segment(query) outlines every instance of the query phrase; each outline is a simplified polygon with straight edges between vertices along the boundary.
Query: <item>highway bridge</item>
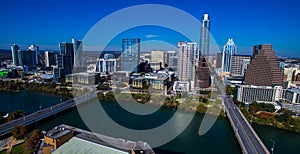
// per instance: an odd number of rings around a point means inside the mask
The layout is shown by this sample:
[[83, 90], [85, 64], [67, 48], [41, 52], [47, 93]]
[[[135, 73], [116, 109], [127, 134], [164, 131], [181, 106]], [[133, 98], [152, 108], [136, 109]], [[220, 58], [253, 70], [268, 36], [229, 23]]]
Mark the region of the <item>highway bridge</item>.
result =
[[11, 121], [0, 125], [0, 136], [6, 135], [7, 134], [11, 132], [15, 125], [16, 126], [27, 126], [35, 123], [49, 117], [64, 111], [71, 108], [75, 107], [75, 106], [87, 101], [96, 97], [96, 92], [93, 91], [92, 93], [66, 101], [56, 105], [43, 109], [25, 116]]
[[230, 122], [236, 137], [239, 143], [243, 153], [248, 154], [255, 154], [253, 153], [260, 154], [270, 154], [270, 153], [263, 143], [247, 120], [233, 101], [233, 97], [229, 95], [226, 95], [226, 91], [225, 86], [222, 82], [218, 80], [216, 76], [217, 76], [215, 72], [211, 72], [215, 77], [215, 84], [219, 89], [221, 93], [220, 95], [223, 100], [225, 111], [228, 118]]

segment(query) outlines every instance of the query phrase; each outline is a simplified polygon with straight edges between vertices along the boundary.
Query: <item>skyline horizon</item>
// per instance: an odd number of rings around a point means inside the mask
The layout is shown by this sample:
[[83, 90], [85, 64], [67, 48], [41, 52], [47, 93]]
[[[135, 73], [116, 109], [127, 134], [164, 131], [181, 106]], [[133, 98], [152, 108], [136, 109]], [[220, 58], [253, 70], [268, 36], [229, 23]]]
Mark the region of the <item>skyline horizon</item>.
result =
[[[156, 4], [168, 6], [181, 10], [187, 14], [189, 14], [200, 21], [203, 14], [209, 14], [211, 23], [211, 35], [214, 37], [220, 51], [229, 38], [233, 38], [238, 48], [238, 54], [251, 54], [253, 46], [261, 44], [272, 44], [277, 56], [286, 57], [300, 57], [300, 47], [297, 42], [300, 32], [298, 28], [300, 24], [299, 20], [295, 20], [300, 12], [297, 8], [298, 1], [288, 0], [283, 3], [276, 1], [267, 0], [262, 2], [258, 0], [254, 0], [250, 2], [245, 2], [241, 3], [237, 0], [230, 0], [225, 2], [216, 0], [202, 2], [189, 0], [185, 3], [179, 3], [179, 1], [162, 2], [158, 0], [140, 1], [130, 1], [126, 2], [119, 0], [103, 3], [93, 0], [88, 0], [84, 3], [71, 3], [72, 7], [58, 7], [51, 1], [45, 1], [42, 3], [36, 0], [31, 0], [15, 5], [16, 1], [6, 1], [2, 3], [3, 5], [0, 16], [4, 24], [0, 30], [0, 35], [5, 37], [0, 37], [0, 48], [5, 49], [9, 49], [12, 44], [17, 44], [24, 49], [31, 44], [37, 44], [42, 50], [59, 51], [58, 42], [70, 42], [72, 37], [83, 40], [90, 29], [100, 21], [112, 14], [126, 8], [146, 4]], [[137, 36], [143, 40], [165, 41], [176, 47], [177, 43], [180, 39], [174, 40], [169, 31], [164, 31], [155, 29], [149, 33], [148, 29], [127, 35], [131, 38]], [[196, 25], [199, 28], [186, 30], [191, 33], [196, 37], [199, 38], [200, 25]], [[113, 43], [112, 50], [121, 50], [120, 40]], [[128, 18], [124, 20], [121, 19], [119, 23], [129, 23], [134, 22], [134, 19]], [[66, 1], [61, 1], [59, 5], [71, 5]], [[151, 48], [143, 48], [141, 52], [151, 51]], [[158, 49], [167, 50], [173, 50], [177, 48], [170, 49], [157, 47]], [[9, 9], [11, 5], [15, 6], [14, 12]], [[192, 40], [192, 42], [196, 42], [199, 48], [199, 40]], [[34, 7], [35, 9], [27, 9], [27, 7]], [[169, 17], [175, 17], [171, 12]], [[72, 16], [68, 13], [75, 11]], [[119, 25], [111, 25], [112, 28]], [[99, 39], [103, 38], [100, 33]], [[160, 12], [154, 9], [153, 12]]]

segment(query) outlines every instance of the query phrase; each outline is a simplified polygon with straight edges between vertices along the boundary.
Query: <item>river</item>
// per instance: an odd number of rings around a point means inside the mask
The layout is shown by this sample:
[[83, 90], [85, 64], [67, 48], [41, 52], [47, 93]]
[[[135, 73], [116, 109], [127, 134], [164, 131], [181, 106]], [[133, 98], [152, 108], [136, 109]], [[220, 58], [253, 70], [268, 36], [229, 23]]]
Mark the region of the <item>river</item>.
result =
[[[201, 136], [198, 135], [198, 130], [204, 115], [202, 114], [195, 114], [193, 119], [185, 130], [177, 137], [168, 143], [154, 149], [158, 153], [170, 153], [174, 152], [191, 154], [204, 153], [240, 153], [240, 149], [231, 128], [230, 124], [226, 118], [219, 117], [214, 125], [205, 135]], [[161, 125], [171, 117], [173, 116], [175, 111], [171, 109], [162, 108], [157, 111], [151, 116], [141, 116], [133, 114], [129, 114], [116, 103], [101, 103], [107, 114], [115, 121], [125, 126], [137, 129], [147, 129], [150, 127], [155, 127]], [[52, 96], [21, 92], [16, 94], [4, 92], [0, 92], [1, 101], [0, 102], [1, 110], [8, 112], [18, 109], [23, 110], [28, 113], [38, 110], [40, 103], [43, 107], [47, 107], [60, 101], [60, 98]], [[254, 128], [268, 149], [271, 149], [272, 145], [271, 139], [275, 140], [275, 148], [274, 153], [300, 153], [300, 148], [298, 148], [300, 138], [300, 134], [295, 133], [271, 127], [252, 124]], [[88, 129], [77, 110], [73, 110], [62, 115], [58, 116], [54, 119], [38, 124], [38, 129], [48, 130], [60, 124], [65, 124], [84, 129]], [[176, 118], [178, 124], [184, 123], [186, 119], [182, 118]], [[108, 134], [104, 133], [104, 135], [108, 135], [110, 136], [124, 138], [123, 136], [114, 136], [114, 134]]]

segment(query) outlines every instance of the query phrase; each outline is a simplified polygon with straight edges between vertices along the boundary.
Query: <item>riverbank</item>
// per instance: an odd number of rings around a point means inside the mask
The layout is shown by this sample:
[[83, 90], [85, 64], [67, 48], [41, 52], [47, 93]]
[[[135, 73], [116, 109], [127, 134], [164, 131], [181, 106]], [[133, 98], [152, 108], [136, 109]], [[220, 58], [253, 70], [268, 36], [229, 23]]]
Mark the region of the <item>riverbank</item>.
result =
[[293, 132], [300, 134], [300, 119], [298, 116], [294, 116], [294, 113], [288, 110], [282, 109], [275, 113], [275, 109], [270, 111], [271, 110], [265, 109], [258, 109], [258, 111], [255, 107], [256, 104], [252, 105], [251, 104], [248, 110], [246, 107], [241, 107], [240, 109], [246, 118], [250, 123], [254, 123], [260, 125], [270, 126], [276, 128]]
[[[199, 100], [191, 97], [181, 98], [177, 96], [168, 96], [156, 94], [138, 94], [124, 93], [120, 93], [116, 94], [110, 91], [105, 94], [101, 93], [98, 94], [98, 98], [100, 102], [112, 102], [133, 103], [150, 104], [152, 105], [159, 106], [170, 109], [174, 109], [176, 110], [178, 109], [187, 112], [193, 112], [195, 111], [199, 113], [206, 114], [204, 113], [212, 114], [214, 115], [219, 114], [219, 116], [226, 117], [226, 115], [220, 102], [217, 102], [221, 100], [216, 100], [215, 102], [211, 101], [208, 101], [202, 102], [203, 99], [201, 97]], [[207, 112], [208, 107], [209, 108], [210, 108], [209, 112]]]

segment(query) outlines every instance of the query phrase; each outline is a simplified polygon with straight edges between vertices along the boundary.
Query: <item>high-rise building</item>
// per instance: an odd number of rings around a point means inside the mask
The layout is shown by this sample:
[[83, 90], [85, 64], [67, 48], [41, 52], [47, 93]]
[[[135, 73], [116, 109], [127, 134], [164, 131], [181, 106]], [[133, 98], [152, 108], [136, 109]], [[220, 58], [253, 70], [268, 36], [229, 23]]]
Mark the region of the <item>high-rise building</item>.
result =
[[158, 50], [154, 50], [152, 51], [151, 52], [151, 62], [157, 63], [161, 63], [161, 66], [164, 67], [165, 65], [165, 55], [164, 51]]
[[267, 86], [274, 86], [278, 85], [281, 86], [283, 85], [284, 73], [282, 68], [280, 68], [279, 63], [277, 56], [275, 56], [275, 51], [272, 50], [272, 45], [267, 44], [263, 44], [265, 45], [254, 46], [253, 51], [253, 58], [252, 58], [248, 67], [245, 73], [245, 83], [246, 85]]
[[196, 68], [196, 76], [197, 78], [196, 87], [203, 88], [209, 88], [211, 85], [211, 79], [210, 74], [209, 63], [203, 54], [202, 56], [198, 62], [198, 66]]
[[11, 46], [12, 57], [13, 63], [13, 65], [18, 66], [19, 66], [18, 49], [19, 50], [20, 49], [18, 45], [14, 44]]
[[73, 45], [72, 43], [62, 42], [60, 44], [59, 42], [60, 55], [67, 55], [71, 57], [70, 62], [71, 68], [73, 67], [74, 63], [74, 56], [75, 58], [74, 54], [74, 50]]
[[39, 55], [39, 46], [37, 46], [33, 44], [34, 45], [30, 45], [28, 48], [29, 51], [31, 51], [35, 52], [35, 57], [33, 62], [35, 66], [36, 65], [39, 63], [38, 53]]
[[24, 66], [29, 67], [36, 67], [36, 55], [35, 51], [27, 50], [18, 50], [18, 60], [19, 66], [23, 66], [24, 68]]
[[234, 55], [232, 56], [231, 65], [230, 74], [233, 76], [244, 76], [244, 69], [248, 68], [247, 67], [247, 61], [249, 62], [251, 58], [251, 56], [249, 55]]
[[74, 38], [72, 38], [73, 49], [74, 51], [73, 50], [74, 56], [74, 67], [83, 67], [83, 52], [82, 41], [78, 40], [77, 40]]
[[127, 39], [122, 39], [122, 48], [121, 65], [121, 70], [124, 71], [128, 71], [135, 72], [139, 71], [138, 70], [137, 66], [138, 67], [140, 55], [140, 39], [138, 38], [131, 38]]
[[48, 67], [52, 67], [50, 66], [55, 65], [55, 56], [53, 52], [49, 51], [45, 51], [45, 66]]
[[232, 56], [236, 54], [237, 52], [237, 48], [232, 38], [229, 38], [228, 42], [224, 45], [223, 49], [222, 60], [222, 71], [226, 72], [230, 72], [231, 70]]
[[192, 90], [194, 88], [195, 76], [195, 63], [197, 51], [197, 45], [196, 43], [184, 42], [178, 42], [178, 66], [177, 64], [178, 75], [179, 81], [186, 81], [190, 82]]
[[201, 24], [200, 39], [200, 50], [199, 54], [201, 55], [197, 55], [196, 59], [200, 59], [202, 55], [204, 55], [208, 56], [209, 54], [209, 50], [210, 34], [210, 21], [209, 16], [208, 14], [204, 14], [202, 18]]
[[177, 52], [175, 51], [167, 51], [167, 61], [168, 67], [173, 69], [173, 70], [177, 71], [177, 60], [178, 62]]

